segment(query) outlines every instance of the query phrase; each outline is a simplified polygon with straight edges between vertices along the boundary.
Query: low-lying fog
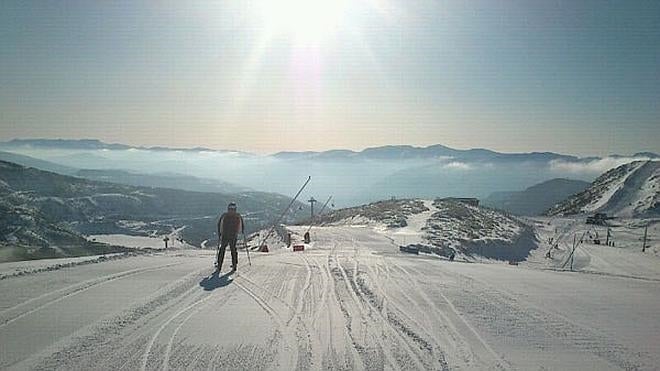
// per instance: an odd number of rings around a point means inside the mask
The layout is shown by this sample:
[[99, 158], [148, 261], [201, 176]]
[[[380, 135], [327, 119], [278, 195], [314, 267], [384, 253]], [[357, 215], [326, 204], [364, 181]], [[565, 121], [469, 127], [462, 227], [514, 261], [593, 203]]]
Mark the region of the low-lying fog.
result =
[[117, 150], [104, 149], [96, 150], [44, 149], [24, 147], [11, 149], [12, 152], [30, 156], [79, 169], [120, 169], [147, 174], [173, 173], [220, 180], [255, 190], [281, 193], [287, 195], [292, 195], [309, 174], [313, 177], [307, 192], [321, 199], [333, 194], [336, 206], [347, 206], [390, 197], [408, 197], [467, 196], [484, 198], [493, 192], [519, 190], [546, 180], [559, 177], [590, 181], [606, 170], [642, 157], [615, 157], [581, 159], [557, 156], [539, 159], [539, 156], [520, 155], [514, 159], [488, 158], [460, 158], [449, 156], [418, 158], [396, 156], [376, 158], [365, 158], [361, 156], [307, 156], [303, 154], [283, 155], [259, 155], [237, 152], [178, 150], [127, 149]]

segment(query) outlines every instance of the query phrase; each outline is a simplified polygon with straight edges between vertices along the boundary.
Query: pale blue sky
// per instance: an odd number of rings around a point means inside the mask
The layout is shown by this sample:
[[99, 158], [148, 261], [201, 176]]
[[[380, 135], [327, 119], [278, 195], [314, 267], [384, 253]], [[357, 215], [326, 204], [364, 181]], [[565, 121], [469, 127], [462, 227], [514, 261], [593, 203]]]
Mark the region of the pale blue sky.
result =
[[66, 1], [40, 2], [0, 1], [0, 140], [22, 137], [93, 138], [129, 144], [227, 148], [266, 153], [284, 150], [358, 149], [385, 144], [443, 144], [459, 148], [482, 147], [503, 151], [553, 151], [585, 155], [660, 150], [660, 1], [539, 1], [307, 0], [127, 2]]

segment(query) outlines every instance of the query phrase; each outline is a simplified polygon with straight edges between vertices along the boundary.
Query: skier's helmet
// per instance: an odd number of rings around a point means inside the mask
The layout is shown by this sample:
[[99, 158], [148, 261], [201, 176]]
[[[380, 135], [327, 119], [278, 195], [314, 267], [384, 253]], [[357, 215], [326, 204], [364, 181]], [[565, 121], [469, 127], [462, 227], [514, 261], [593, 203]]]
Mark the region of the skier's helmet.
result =
[[236, 203], [234, 202], [230, 202], [227, 207], [228, 210], [232, 211], [236, 211], [237, 207]]

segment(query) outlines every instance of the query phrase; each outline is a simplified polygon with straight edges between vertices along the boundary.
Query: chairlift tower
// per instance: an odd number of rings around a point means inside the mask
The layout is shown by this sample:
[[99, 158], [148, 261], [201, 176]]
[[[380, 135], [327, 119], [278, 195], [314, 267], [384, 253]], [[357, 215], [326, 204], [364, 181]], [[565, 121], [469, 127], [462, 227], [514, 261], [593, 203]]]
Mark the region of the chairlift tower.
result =
[[313, 220], [314, 216], [314, 204], [319, 201], [313, 198], [315, 197], [311, 197], [307, 202], [309, 202], [311, 207], [311, 217]]

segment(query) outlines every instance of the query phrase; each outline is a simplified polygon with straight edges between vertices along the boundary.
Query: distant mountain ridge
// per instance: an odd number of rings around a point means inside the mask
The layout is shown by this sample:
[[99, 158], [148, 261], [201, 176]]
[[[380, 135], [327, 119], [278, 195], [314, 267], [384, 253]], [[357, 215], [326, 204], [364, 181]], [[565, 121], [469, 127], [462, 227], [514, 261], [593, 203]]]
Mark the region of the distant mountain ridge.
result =
[[19, 147], [34, 147], [48, 149], [92, 150], [128, 150], [132, 149], [160, 151], [181, 151], [200, 152], [204, 151], [211, 152], [237, 152], [226, 150], [216, 150], [203, 147], [183, 148], [160, 146], [134, 146], [117, 143], [106, 143], [97, 139], [22, 139], [19, 138], [4, 142], [0, 142], [0, 147], [6, 148]]
[[[572, 161], [593, 161], [602, 158], [597, 156], [581, 157], [550, 152], [529, 152], [511, 153], [499, 152], [483, 148], [457, 149], [437, 144], [424, 147], [420, 147], [408, 145], [390, 145], [367, 148], [361, 151], [355, 151], [342, 149], [325, 151], [279, 152], [271, 155], [276, 158], [305, 160], [316, 159], [322, 160], [335, 159], [379, 159], [450, 158], [473, 161], [478, 160], [488, 160], [501, 161], [512, 160], [545, 161], [557, 160]], [[615, 158], [637, 157], [660, 158], [660, 155], [650, 152], [639, 152], [630, 156], [618, 155], [607, 156]]]
[[135, 172], [122, 170], [106, 169], [80, 169], [73, 174], [74, 176], [87, 179], [135, 186], [139, 186], [163, 188], [177, 189], [189, 191], [201, 192], [232, 193], [246, 191], [250, 191], [250, 189], [226, 182], [213, 179], [207, 179], [173, 173], [142, 174]]
[[131, 146], [115, 143], [109, 144], [96, 139], [22, 139], [18, 138], [12, 140], [0, 143], [4, 147], [16, 147], [27, 146], [47, 148], [70, 149], [99, 150], [97, 149], [110, 149], [123, 150], [132, 148]]
[[[133, 174], [92, 174], [98, 176], [109, 177], [102, 180], [139, 185], [162, 186], [153, 176], [163, 174], [183, 174], [191, 179], [162, 179], [164, 185], [168, 184], [187, 189], [207, 191], [208, 182], [200, 180], [217, 180], [219, 184], [234, 185], [244, 188], [289, 195], [296, 193], [298, 180], [312, 175], [314, 182], [307, 191], [318, 198], [333, 194], [336, 205], [354, 206], [394, 196], [398, 198], [477, 197], [482, 199], [494, 192], [523, 189], [551, 179], [564, 178], [592, 181], [606, 170], [632, 161], [650, 159], [654, 154], [646, 153], [637, 157], [580, 157], [549, 152], [501, 153], [487, 149], [455, 149], [442, 145], [419, 147], [408, 145], [393, 145], [369, 148], [359, 151], [339, 149], [320, 152], [282, 152], [270, 155], [228, 151], [208, 150], [204, 148], [180, 149], [164, 147], [136, 147], [114, 144], [106, 144], [97, 140], [76, 141], [72, 140], [26, 139], [0, 143], [0, 150], [30, 156], [62, 165], [80, 169], [124, 170]], [[70, 149], [79, 147], [100, 149]], [[140, 180], [135, 173], [144, 175]]]
[[460, 150], [437, 144], [425, 147], [419, 147], [408, 145], [391, 145], [367, 148], [361, 151], [341, 150], [334, 150], [319, 152], [310, 151], [304, 152], [281, 152], [271, 155], [276, 158], [302, 160], [347, 160], [360, 159], [383, 160], [412, 159], [431, 159], [435, 158], [442, 159], [455, 159], [475, 161], [482, 160], [500, 161], [525, 159], [531, 161], [542, 161], [559, 160], [576, 161], [580, 158], [575, 156], [558, 154], [550, 152], [508, 153], [502, 153], [486, 149], [477, 148], [473, 149]]
[[[288, 151], [275, 153], [269, 156], [276, 158], [292, 160], [292, 159], [345, 160], [358, 158], [367, 159], [402, 159], [448, 157], [476, 160], [482, 159], [501, 160], [514, 160], [527, 159], [533, 161], [566, 160], [570, 161], [599, 159], [599, 157], [581, 157], [550, 152], [535, 152], [505, 153], [482, 148], [462, 149], [456, 149], [439, 144], [429, 146], [395, 145], [388, 145], [366, 148], [360, 151], [356, 151], [344, 149], [336, 149], [324, 151]], [[19, 138], [0, 143], [0, 148], [25, 147], [35, 147], [47, 149], [98, 150], [127, 150], [131, 149], [161, 151], [206, 152], [233, 152], [245, 154], [251, 153], [239, 151], [212, 149], [204, 147], [181, 148], [162, 146], [134, 146], [117, 143], [106, 143], [97, 139], [22, 139]], [[658, 154], [651, 152], [639, 152], [629, 157], [639, 157], [660, 158]], [[615, 154], [608, 157], [627, 157]]]
[[518, 215], [534, 216], [542, 214], [554, 205], [583, 190], [590, 186], [589, 182], [578, 180], [556, 178], [532, 186], [522, 191], [495, 192], [481, 202], [486, 206], [493, 207]]
[[610, 170], [600, 176], [585, 190], [552, 207], [547, 213], [551, 216], [562, 215], [571, 215], [585, 213], [603, 212], [613, 216], [628, 217], [660, 217], [660, 161], [650, 160], [648, 161], [637, 161], [625, 164]]
[[36, 158], [29, 156], [8, 152], [0, 151], [0, 160], [15, 163], [27, 167], [31, 167], [45, 171], [49, 171], [65, 175], [74, 175], [79, 169]]
[[147, 174], [119, 169], [92, 169], [71, 167], [32, 157], [8, 152], [0, 151], [0, 160], [15, 163], [20, 165], [54, 173], [73, 176], [86, 179], [127, 185], [177, 189], [200, 192], [208, 192], [231, 193], [252, 190], [245, 187], [215, 179], [209, 179], [174, 173], [155, 173]]

